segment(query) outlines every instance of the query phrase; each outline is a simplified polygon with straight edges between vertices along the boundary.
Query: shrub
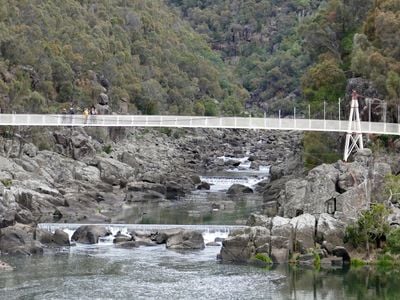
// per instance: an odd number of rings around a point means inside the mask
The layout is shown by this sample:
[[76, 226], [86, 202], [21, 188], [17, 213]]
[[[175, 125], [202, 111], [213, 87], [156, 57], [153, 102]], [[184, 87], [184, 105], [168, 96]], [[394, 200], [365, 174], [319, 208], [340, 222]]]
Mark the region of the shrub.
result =
[[347, 227], [346, 230], [345, 241], [352, 243], [354, 247], [365, 246], [367, 251], [367, 255], [369, 256], [370, 250], [370, 243], [375, 243], [377, 248], [381, 247], [380, 246], [380, 242], [384, 240], [390, 229], [389, 224], [387, 221], [387, 217], [390, 211], [382, 204], [375, 204], [368, 210], [362, 212], [359, 218], [355, 224]]
[[355, 268], [361, 267], [367, 264], [366, 263], [366, 262], [360, 259], [354, 258], [352, 258], [351, 261], [351, 266]]
[[388, 249], [391, 253], [400, 254], [400, 228], [396, 228], [389, 233], [387, 237], [387, 251]]
[[108, 145], [103, 146], [103, 151], [108, 154], [110, 154], [112, 151], [112, 146], [108, 144]]
[[271, 259], [267, 254], [263, 253], [257, 253], [254, 257], [254, 258], [264, 262], [268, 264], [272, 264], [273, 263]]

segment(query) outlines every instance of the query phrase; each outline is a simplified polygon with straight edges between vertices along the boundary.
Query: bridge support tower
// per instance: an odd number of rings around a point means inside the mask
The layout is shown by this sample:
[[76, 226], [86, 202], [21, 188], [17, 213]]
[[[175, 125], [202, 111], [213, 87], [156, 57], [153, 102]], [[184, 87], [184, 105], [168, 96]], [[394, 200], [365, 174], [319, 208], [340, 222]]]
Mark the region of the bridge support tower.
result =
[[361, 123], [359, 114], [359, 110], [358, 95], [354, 90], [352, 93], [351, 108], [350, 112], [348, 128], [346, 136], [345, 148], [344, 153], [344, 161], [348, 162], [347, 161], [353, 150], [363, 150], [363, 140], [361, 128]]

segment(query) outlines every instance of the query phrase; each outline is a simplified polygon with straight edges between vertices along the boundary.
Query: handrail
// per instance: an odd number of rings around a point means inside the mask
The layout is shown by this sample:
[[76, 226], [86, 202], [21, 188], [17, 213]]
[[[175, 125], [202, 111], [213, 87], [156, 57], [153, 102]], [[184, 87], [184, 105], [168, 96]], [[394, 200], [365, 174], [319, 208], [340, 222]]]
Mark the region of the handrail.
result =
[[[59, 127], [64, 126], [77, 127], [168, 127], [191, 128], [227, 128], [250, 129], [284, 130], [307, 131], [348, 132], [349, 125], [349, 121], [340, 120], [306, 119], [267, 118], [225, 117], [181, 116], [163, 115], [90, 115], [86, 117], [82, 115], [56, 114], [0, 114], [0, 126], [28, 126]], [[399, 127], [398, 123], [369, 122], [361, 122], [361, 132], [367, 134], [381, 134], [400, 135]]]

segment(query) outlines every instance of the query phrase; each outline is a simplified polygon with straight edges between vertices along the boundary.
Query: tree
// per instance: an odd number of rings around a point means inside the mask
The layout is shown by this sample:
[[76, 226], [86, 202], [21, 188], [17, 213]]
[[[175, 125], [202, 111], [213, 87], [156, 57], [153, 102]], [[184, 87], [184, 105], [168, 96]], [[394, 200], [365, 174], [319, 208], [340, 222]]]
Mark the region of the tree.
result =
[[386, 236], [389, 232], [390, 228], [387, 218], [389, 211], [384, 204], [373, 204], [371, 208], [361, 213], [357, 221], [354, 225], [351, 225], [346, 228], [346, 239], [352, 243], [356, 247], [365, 245], [367, 252], [367, 257], [371, 256], [370, 255], [370, 243], [375, 243], [376, 247], [380, 249], [381, 242]]

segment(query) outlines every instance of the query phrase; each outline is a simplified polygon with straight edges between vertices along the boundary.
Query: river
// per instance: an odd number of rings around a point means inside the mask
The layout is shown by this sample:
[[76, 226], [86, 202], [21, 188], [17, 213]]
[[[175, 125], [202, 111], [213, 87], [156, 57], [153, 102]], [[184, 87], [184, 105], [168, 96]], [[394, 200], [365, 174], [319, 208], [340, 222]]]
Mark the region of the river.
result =
[[[95, 245], [78, 245], [57, 250], [47, 249], [43, 256], [20, 257], [1, 257], [4, 261], [15, 267], [15, 271], [0, 273], [0, 299], [275, 299], [395, 299], [400, 293], [400, 274], [392, 271], [388, 273], [364, 268], [358, 269], [315, 270], [285, 266], [275, 266], [269, 269], [263, 269], [247, 266], [221, 264], [215, 259], [221, 248], [208, 246], [202, 251], [179, 252], [166, 249], [165, 245], [127, 249], [115, 248], [110, 239], [106, 239]], [[225, 191], [234, 181], [253, 186], [257, 181], [265, 179], [264, 168], [252, 175], [245, 167], [235, 172], [215, 175], [202, 178], [213, 184], [210, 191], [197, 191], [179, 201], [160, 203], [137, 203], [126, 207], [121, 215], [113, 221], [127, 224], [109, 225], [113, 233], [130, 229], [147, 230], [169, 227], [161, 224], [186, 224], [186, 227], [202, 231], [206, 242], [214, 241], [216, 237], [225, 238], [230, 230], [243, 225], [250, 212], [262, 212], [262, 198], [256, 195], [247, 195], [233, 198], [226, 195]], [[57, 228], [63, 228], [71, 235], [77, 224], [41, 224], [40, 226], [53, 231]], [[150, 223], [157, 225], [145, 225]], [[224, 224], [218, 226], [212, 224]]]

